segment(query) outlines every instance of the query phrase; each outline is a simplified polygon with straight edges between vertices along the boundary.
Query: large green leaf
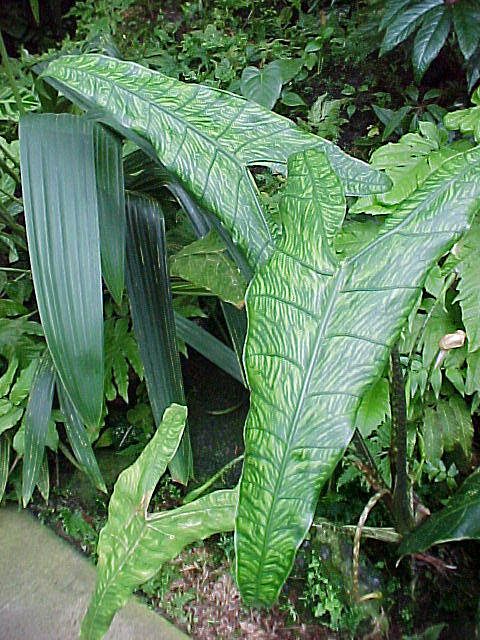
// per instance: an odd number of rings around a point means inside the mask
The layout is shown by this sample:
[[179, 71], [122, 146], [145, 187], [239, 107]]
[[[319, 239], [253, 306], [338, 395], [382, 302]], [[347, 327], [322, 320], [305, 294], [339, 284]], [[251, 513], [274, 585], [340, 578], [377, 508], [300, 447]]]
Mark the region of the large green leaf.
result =
[[55, 372], [50, 355], [47, 350], [39, 363], [33, 381], [24, 419], [25, 431], [22, 484], [22, 496], [24, 508], [28, 503], [39, 477], [45, 450], [45, 446], [52, 408], [55, 377]]
[[453, 19], [454, 27], [460, 49], [466, 61], [473, 55], [480, 43], [480, 13], [477, 2], [473, 3], [468, 0], [463, 0], [460, 2], [456, 2], [453, 7]]
[[97, 55], [64, 56], [50, 63], [44, 74], [46, 79], [83, 107], [93, 110], [95, 116], [134, 141], [149, 154], [159, 158], [165, 168], [179, 180], [196, 201], [222, 221], [234, 240], [245, 253], [251, 265], [264, 262], [273, 249], [277, 227], [262, 209], [254, 181], [248, 169], [248, 165], [285, 163], [290, 153], [312, 146], [325, 150], [344, 184], [347, 193], [356, 194], [384, 191], [389, 185], [388, 179], [363, 163], [348, 156], [333, 144], [300, 129], [289, 120], [235, 95], [202, 86], [185, 84], [134, 64]]
[[430, 268], [468, 226], [480, 203], [480, 147], [448, 160], [388, 218], [376, 240], [354, 256], [337, 265], [331, 247], [332, 237], [344, 217], [340, 186], [325, 157], [312, 150], [289, 159], [289, 176], [281, 209], [284, 237], [269, 261], [255, 276], [246, 294], [249, 329], [245, 351], [245, 364], [251, 392], [251, 405], [245, 428], [246, 449], [236, 524], [237, 579], [246, 602], [272, 604], [290, 570], [297, 550], [311, 523], [320, 490], [344, 452], [352, 434], [360, 399], [382, 374], [392, 346], [396, 341]]
[[244, 301], [246, 286], [246, 282], [239, 270], [229, 259], [226, 246], [217, 233], [211, 231], [208, 235], [183, 248], [173, 256], [170, 262], [170, 273], [210, 292], [226, 302], [236, 305], [241, 305]]
[[480, 539], [480, 470], [478, 469], [467, 478], [458, 492], [452, 496], [445, 507], [440, 511], [429, 517], [423, 524], [404, 539], [399, 546], [398, 552], [401, 556], [412, 553], [423, 552], [433, 545], [442, 543], [467, 539]]
[[121, 140], [101, 127], [95, 127], [94, 136], [96, 167], [97, 191], [99, 211], [99, 222], [102, 270], [104, 280], [116, 302], [120, 304], [122, 297], [124, 285], [125, 261], [125, 237], [126, 231], [125, 210], [124, 183]]
[[161, 425], [136, 462], [119, 476], [109, 506], [108, 522], [100, 534], [98, 549], [97, 585], [82, 626], [82, 638], [89, 640], [100, 639], [106, 633], [116, 611], [126, 604], [134, 590], [153, 576], [164, 562], [177, 555], [187, 544], [216, 533], [233, 529], [237, 492], [233, 490], [218, 491], [171, 511], [153, 514], [147, 513], [150, 499], [157, 483], [178, 446], [186, 420], [187, 412], [186, 407], [173, 405], [166, 410]]
[[47, 343], [58, 375], [74, 405], [88, 426], [96, 427], [100, 419], [103, 402], [103, 321], [97, 188], [96, 184], [94, 142], [95, 124], [82, 118], [66, 115], [28, 115], [20, 119], [20, 143], [22, 182], [29, 249], [37, 302]]
[[437, 56], [439, 52], [444, 45], [449, 33], [451, 24], [450, 13], [444, 4], [433, 9], [428, 18], [417, 32], [414, 43], [413, 56], [413, 63], [416, 73], [417, 80], [420, 80], [431, 63]]
[[280, 96], [282, 85], [282, 74], [278, 66], [274, 66], [270, 63], [261, 69], [251, 66], [246, 67], [242, 72], [241, 81], [241, 91], [244, 97], [257, 103], [269, 109], [272, 109]]
[[[185, 403], [180, 363], [176, 341], [172, 299], [168, 269], [164, 218], [159, 204], [155, 201], [143, 197], [130, 195], [127, 199], [127, 288], [130, 301], [135, 334], [137, 338], [150, 400], [155, 421], [159, 428], [165, 409], [173, 402]], [[192, 473], [192, 454], [187, 429], [180, 446], [169, 467], [173, 478], [186, 485]]]
[[465, 237], [458, 251], [458, 257], [460, 261], [456, 268], [459, 273], [459, 280], [457, 285], [458, 293], [455, 301], [459, 301], [462, 312], [462, 317], [468, 339], [468, 351], [475, 351], [480, 348], [480, 228], [477, 224]]
[[65, 428], [66, 434], [75, 457], [81, 468], [97, 488], [107, 494], [107, 490], [86, 430], [76, 410], [65, 391], [61, 382], [57, 378], [57, 394], [59, 399], [61, 410], [65, 419]]

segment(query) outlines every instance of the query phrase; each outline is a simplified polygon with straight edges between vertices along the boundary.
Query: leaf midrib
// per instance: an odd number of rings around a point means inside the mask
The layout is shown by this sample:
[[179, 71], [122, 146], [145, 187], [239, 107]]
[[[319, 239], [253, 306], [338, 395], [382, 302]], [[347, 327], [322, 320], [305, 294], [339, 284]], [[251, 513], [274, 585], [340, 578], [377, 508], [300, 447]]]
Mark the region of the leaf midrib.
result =
[[[246, 180], [250, 192], [254, 200], [256, 208], [259, 214], [272, 246], [276, 245], [270, 229], [252, 186], [251, 182], [248, 178], [248, 166], [245, 162], [240, 161], [238, 157], [229, 152], [225, 147], [218, 143], [218, 138], [211, 138], [183, 119], [173, 111], [169, 111], [165, 108], [139, 95], [142, 89], [140, 89], [138, 94], [120, 84], [116, 84], [113, 80], [94, 71], [85, 71], [81, 69], [72, 69], [79, 75], [83, 74], [84, 78], [93, 77], [98, 81], [102, 81], [111, 85], [111, 91], [107, 99], [107, 104], [102, 108], [107, 111], [109, 102], [112, 96], [114, 88], [138, 99], [139, 97], [145, 104], [149, 105], [149, 109], [153, 108], [182, 124], [188, 130], [193, 132], [211, 146], [219, 153], [221, 153], [238, 166], [242, 175]], [[169, 166], [164, 164], [165, 167], [168, 171]], [[271, 132], [272, 137], [277, 132]], [[156, 151], [158, 157], [158, 152]]]

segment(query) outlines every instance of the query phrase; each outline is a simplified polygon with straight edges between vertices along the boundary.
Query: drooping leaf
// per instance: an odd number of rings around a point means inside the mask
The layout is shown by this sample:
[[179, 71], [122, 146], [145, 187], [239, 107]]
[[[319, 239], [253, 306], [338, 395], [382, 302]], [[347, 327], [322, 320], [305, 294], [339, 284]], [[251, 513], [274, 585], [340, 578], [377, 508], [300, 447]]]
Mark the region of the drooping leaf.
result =
[[248, 66], [243, 70], [241, 78], [241, 91], [244, 97], [268, 109], [272, 109], [280, 96], [282, 84], [282, 74], [279, 68], [270, 64], [260, 69], [252, 66]]
[[412, 553], [422, 552], [436, 544], [467, 539], [480, 539], [480, 470], [477, 470], [469, 476], [458, 491], [450, 499], [444, 508], [431, 516], [420, 526], [402, 541], [398, 550], [400, 556]]
[[30, 257], [37, 301], [45, 335], [56, 370], [69, 396], [86, 424], [93, 427], [99, 424], [103, 403], [103, 321], [97, 188], [95, 174], [94, 129], [98, 125], [77, 116], [44, 114], [24, 116], [20, 122], [20, 145], [23, 193]]
[[43, 461], [47, 434], [52, 408], [55, 375], [55, 371], [48, 350], [40, 361], [33, 380], [24, 420], [25, 430], [25, 448], [23, 460], [22, 491], [22, 497], [24, 508], [28, 504], [39, 477], [41, 465]]
[[244, 383], [242, 373], [237, 359], [234, 352], [222, 342], [193, 322], [175, 313], [175, 323], [177, 334], [182, 340], [227, 373], [240, 382]]
[[68, 397], [60, 381], [57, 378], [57, 393], [59, 398], [61, 410], [65, 419], [65, 431], [74, 455], [77, 461], [87, 476], [97, 488], [107, 494], [107, 490], [86, 430], [78, 413]]
[[443, 5], [434, 8], [422, 26], [418, 31], [415, 38], [413, 52], [413, 63], [415, 70], [417, 80], [420, 80], [431, 63], [435, 59], [445, 43], [450, 31], [451, 19], [447, 7]]
[[232, 263], [227, 254], [226, 246], [215, 232], [211, 232], [204, 237], [185, 247], [174, 255], [170, 262], [170, 275], [179, 277], [217, 296], [224, 301], [239, 306], [244, 300], [247, 283], [236, 266]]
[[[423, 21], [427, 13], [434, 9], [443, 5], [443, 0], [420, 0], [404, 10], [399, 11], [387, 27], [385, 35], [380, 48], [380, 55], [386, 53], [405, 40]], [[431, 18], [428, 15], [427, 19]]]
[[124, 182], [122, 156], [122, 147], [120, 139], [108, 132], [102, 127], [97, 126], [94, 130], [94, 136], [97, 188], [102, 273], [106, 284], [116, 302], [120, 304], [124, 288], [126, 223], [125, 216]]
[[358, 195], [382, 191], [389, 187], [388, 179], [364, 164], [347, 156], [335, 145], [301, 130], [290, 121], [236, 96], [207, 87], [185, 84], [134, 64], [96, 55], [64, 56], [52, 62], [44, 73], [45, 78], [80, 105], [93, 110], [98, 118], [135, 142], [151, 156], [160, 159], [166, 170], [175, 176], [197, 202], [221, 221], [252, 265], [266, 261], [273, 248], [276, 229], [274, 222], [267, 218], [259, 203], [258, 192], [247, 166], [260, 162], [278, 165], [286, 162], [289, 153], [314, 146], [325, 150], [344, 184], [347, 193]]
[[251, 394], [251, 405], [245, 428], [246, 450], [236, 522], [237, 578], [245, 602], [270, 604], [275, 600], [291, 568], [296, 551], [311, 523], [320, 489], [331, 474], [351, 438], [361, 396], [383, 373], [390, 351], [418, 297], [429, 269], [467, 228], [480, 204], [480, 151], [479, 147], [448, 160], [388, 218], [377, 239], [355, 256], [337, 265], [331, 246], [332, 237], [343, 216], [341, 189], [324, 156], [312, 151], [291, 158], [282, 212], [285, 235], [267, 265], [257, 272], [246, 295], [249, 329], [245, 351], [245, 363]]
[[106, 632], [116, 611], [127, 603], [133, 591], [156, 573], [164, 562], [176, 556], [185, 545], [219, 532], [233, 529], [237, 490], [218, 491], [171, 511], [152, 514], [148, 513], [149, 502], [156, 485], [179, 444], [187, 413], [186, 407], [172, 405], [166, 411], [161, 425], [136, 462], [119, 476], [109, 506], [108, 524], [101, 530], [98, 547], [97, 585], [82, 625], [82, 638], [89, 640], [101, 639]]
[[[126, 279], [132, 314], [134, 328], [138, 343], [151, 406], [156, 424], [160, 426], [164, 410], [173, 402], [185, 403], [179, 356], [176, 343], [172, 299], [168, 269], [164, 217], [159, 205], [156, 201], [138, 196], [128, 195], [127, 200], [127, 270]], [[173, 477], [177, 481], [187, 484], [192, 472], [192, 456], [188, 431], [186, 430], [180, 446], [169, 467]]]
[[462, 0], [464, 1], [455, 3], [452, 10], [454, 27], [460, 49], [465, 59], [468, 60], [473, 54], [480, 44], [480, 10], [467, 0]]
[[0, 437], [0, 504], [4, 496], [5, 491], [9, 473], [10, 463], [10, 457], [11, 447], [9, 439], [5, 435], [1, 434]]

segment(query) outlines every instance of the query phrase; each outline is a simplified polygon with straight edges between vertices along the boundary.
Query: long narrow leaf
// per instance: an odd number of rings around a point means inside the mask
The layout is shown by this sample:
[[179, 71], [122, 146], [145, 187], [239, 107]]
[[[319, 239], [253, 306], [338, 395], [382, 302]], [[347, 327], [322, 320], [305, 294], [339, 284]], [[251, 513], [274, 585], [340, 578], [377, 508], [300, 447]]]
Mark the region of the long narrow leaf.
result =
[[311, 524], [320, 489], [343, 454], [353, 432], [357, 410], [363, 394], [381, 377], [391, 349], [415, 302], [429, 269], [467, 228], [480, 204], [480, 147], [449, 159], [424, 182], [423, 186], [402, 203], [387, 220], [378, 238], [355, 256], [337, 265], [330, 242], [342, 216], [340, 187], [325, 158], [314, 152], [296, 155], [289, 162], [289, 175], [281, 213], [286, 232], [281, 245], [252, 281], [247, 294], [249, 330], [245, 352], [245, 364], [251, 392], [251, 405], [245, 428], [246, 448], [236, 525], [237, 577], [245, 602], [269, 604], [275, 600], [291, 568], [296, 551]]
[[122, 473], [117, 482], [110, 502], [108, 522], [101, 532], [98, 547], [97, 585], [82, 626], [82, 639], [95, 640], [104, 636], [116, 611], [126, 603], [135, 589], [155, 574], [163, 563], [178, 554], [185, 545], [218, 532], [231, 530], [233, 526], [237, 492], [233, 490], [217, 491], [192, 503], [170, 511], [154, 514], [147, 513], [151, 496], [157, 483], [178, 446], [186, 420], [187, 408], [173, 404], [165, 413], [161, 426], [136, 462]]
[[240, 97], [203, 86], [187, 85], [130, 62], [125, 62], [98, 55], [64, 56], [50, 63], [44, 74], [45, 79], [83, 107], [93, 110], [99, 119], [134, 141], [148, 153], [154, 153], [170, 173], [174, 174], [199, 203], [221, 220], [234, 240], [244, 252], [251, 266], [265, 261], [273, 249], [276, 225], [261, 208], [257, 189], [247, 166], [257, 163], [285, 164], [289, 154], [307, 147], [317, 147], [326, 151], [337, 172], [341, 175], [348, 193], [356, 194], [382, 191], [389, 187], [388, 179], [357, 160], [352, 159], [331, 143], [299, 129], [290, 121]]
[[120, 304], [124, 288], [126, 227], [125, 210], [124, 183], [121, 140], [109, 132], [104, 127], [98, 126], [94, 128], [94, 136], [98, 205], [102, 271], [105, 282], [115, 301]]
[[[164, 221], [163, 214], [158, 203], [150, 199], [129, 195], [127, 201], [127, 287], [130, 300], [134, 327], [144, 368], [146, 382], [155, 422], [159, 427], [165, 410], [172, 402], [185, 403], [180, 363], [176, 341], [172, 299], [168, 269]], [[192, 473], [192, 454], [187, 429], [180, 446], [169, 467], [174, 479], [186, 485]]]
[[93, 427], [97, 426], [101, 415], [103, 400], [103, 322], [97, 187], [95, 176], [94, 131], [95, 124], [80, 117], [65, 115], [30, 115], [20, 118], [20, 149], [23, 191], [28, 241], [37, 301], [45, 335], [57, 373], [73, 403], [87, 425]]
[[28, 504], [39, 477], [42, 463], [44, 456], [46, 439], [52, 407], [55, 376], [55, 371], [48, 349], [40, 361], [33, 380], [24, 420], [25, 428], [25, 448], [23, 460], [22, 495], [24, 507]]
[[221, 369], [243, 384], [244, 382], [239, 363], [234, 352], [222, 342], [197, 325], [176, 313], [175, 316], [175, 323], [177, 334], [181, 339], [212, 362]]
[[107, 494], [106, 487], [94, 453], [84, 425], [79, 415], [67, 394], [61, 382], [57, 378], [57, 394], [59, 399], [61, 410], [65, 419], [65, 431], [76, 460], [95, 486], [100, 490]]

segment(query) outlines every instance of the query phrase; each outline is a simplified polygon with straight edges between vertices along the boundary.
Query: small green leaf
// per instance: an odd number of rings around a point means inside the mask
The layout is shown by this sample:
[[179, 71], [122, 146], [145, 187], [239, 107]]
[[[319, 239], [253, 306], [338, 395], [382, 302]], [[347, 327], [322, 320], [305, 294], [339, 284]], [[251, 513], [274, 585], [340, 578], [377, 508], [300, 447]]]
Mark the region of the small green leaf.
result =
[[11, 385], [19, 364], [18, 360], [15, 356], [9, 361], [7, 369], [0, 379], [0, 398], [8, 394]]
[[204, 237], [185, 247], [172, 257], [170, 264], [170, 272], [172, 276], [179, 277], [217, 296], [222, 300], [238, 306], [243, 303], [247, 284], [240, 271], [233, 263], [228, 256], [225, 244], [216, 232], [212, 231]]
[[454, 301], [459, 301], [462, 312], [462, 319], [466, 330], [468, 341], [468, 351], [475, 351], [480, 348], [480, 234], [480, 228], [477, 224], [465, 236], [459, 246], [459, 250], [457, 256], [460, 262], [456, 267], [459, 273], [459, 280], [457, 286], [458, 294]]
[[33, 359], [26, 369], [22, 369], [10, 392], [9, 398], [13, 405], [17, 405], [19, 404], [28, 397], [38, 363], [38, 359]]
[[386, 378], [380, 378], [373, 386], [363, 397], [357, 413], [355, 426], [365, 440], [390, 414], [390, 402], [389, 383]]
[[278, 67], [272, 67], [268, 65], [260, 70], [255, 67], [249, 66], [243, 70], [241, 78], [241, 92], [244, 97], [261, 105], [268, 109], [272, 109], [279, 97], [281, 92], [282, 82], [282, 73]]
[[307, 104], [301, 96], [296, 93], [292, 91], [283, 91], [281, 97], [281, 102], [286, 106], [292, 107], [299, 106], [307, 106]]
[[267, 65], [266, 68], [276, 70], [280, 72], [282, 84], [286, 84], [295, 78], [302, 68], [303, 66], [303, 60], [299, 58], [297, 59], [279, 59], [272, 62]]
[[0, 503], [2, 502], [3, 496], [5, 491], [9, 473], [10, 463], [10, 457], [11, 447], [9, 439], [5, 435], [0, 435]]

